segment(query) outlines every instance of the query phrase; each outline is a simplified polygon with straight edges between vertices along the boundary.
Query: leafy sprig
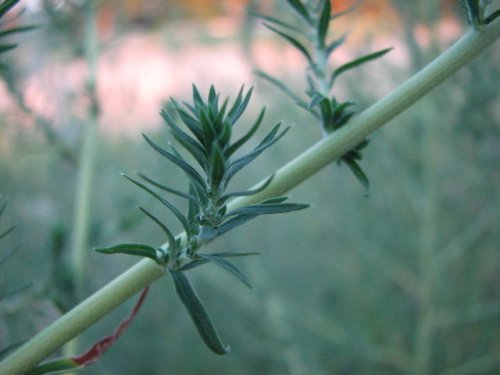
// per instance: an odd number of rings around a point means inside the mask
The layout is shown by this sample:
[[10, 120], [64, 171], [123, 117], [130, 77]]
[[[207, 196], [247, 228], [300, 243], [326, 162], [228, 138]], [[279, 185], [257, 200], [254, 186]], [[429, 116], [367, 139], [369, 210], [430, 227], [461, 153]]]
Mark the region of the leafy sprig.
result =
[[500, 14], [500, 8], [487, 15], [489, 7], [493, 1], [491, 0], [460, 0], [461, 4], [465, 8], [468, 22], [473, 28], [478, 29], [483, 26], [487, 25], [497, 18]]
[[[369, 62], [377, 59], [389, 52], [391, 48], [385, 49], [361, 56], [349, 62], [332, 69], [328, 63], [332, 55], [346, 40], [345, 34], [330, 41], [328, 37], [332, 20], [351, 11], [354, 6], [346, 10], [332, 15], [332, 5], [330, 0], [322, 0], [318, 2], [303, 2], [299, 0], [286, 0], [298, 16], [301, 26], [273, 17], [259, 14], [257, 16], [263, 19], [266, 27], [284, 39], [299, 51], [306, 59], [308, 66], [308, 72], [306, 76], [308, 86], [305, 98], [298, 94], [284, 82], [260, 70], [255, 71], [258, 76], [277, 88], [289, 97], [300, 107], [306, 110], [318, 119], [324, 134], [330, 134], [346, 124], [356, 112], [352, 108], [355, 103], [350, 101], [339, 102], [332, 93], [334, 83], [339, 76]], [[339, 159], [339, 163], [344, 161], [367, 191], [369, 190], [369, 180], [359, 165], [362, 155], [362, 149], [369, 143], [366, 139]]]
[[[192, 103], [180, 104], [172, 98], [175, 115], [162, 109], [161, 114], [172, 135], [184, 152], [190, 155], [189, 160], [172, 144], [162, 147], [144, 134], [144, 139], [156, 152], [183, 171], [189, 182], [189, 188], [186, 193], [139, 173], [140, 180], [125, 176], [131, 182], [152, 196], [174, 215], [184, 229], [185, 237], [175, 237], [172, 231], [152, 213], [142, 207], [138, 208], [164, 232], [168, 244], [167, 248], [135, 243], [128, 243], [96, 249], [100, 253], [111, 254], [121, 253], [149, 258], [167, 269], [171, 275], [179, 298], [186, 307], [201, 336], [210, 349], [218, 354], [225, 354], [229, 349], [220, 339], [209, 315], [186, 275], [186, 271], [210, 262], [229, 272], [251, 289], [250, 283], [244, 275], [228, 258], [252, 255], [257, 253], [234, 253], [230, 252], [210, 254], [200, 252], [203, 246], [223, 234], [259, 216], [297, 211], [309, 206], [304, 204], [286, 203], [287, 197], [277, 197], [229, 211], [226, 206], [230, 198], [255, 194], [266, 188], [272, 181], [272, 176], [256, 189], [240, 191], [228, 191], [229, 184], [238, 173], [286, 134], [288, 128], [282, 129], [281, 123], [276, 124], [259, 143], [246, 153], [238, 156], [238, 151], [252, 138], [262, 124], [265, 108], [261, 111], [254, 123], [239, 139], [233, 140], [233, 129], [248, 105], [253, 89], [245, 92], [242, 87], [231, 106], [228, 99], [222, 100], [214, 87], [210, 87], [207, 98], [203, 99], [197, 87], [193, 85]], [[187, 200], [187, 209], [185, 214], [157, 191], [157, 189]], [[183, 126], [177, 121], [176, 116], [182, 122]]]
[[[39, 26], [30, 25], [28, 26], [23, 26], [15, 27], [3, 30], [0, 31], [0, 54], [2, 54], [13, 49], [17, 47], [16, 43], [7, 42], [3, 42], [4, 38], [14, 34], [32, 30]], [[15, 6], [20, 0], [4, 0], [0, 5], [0, 19]]]

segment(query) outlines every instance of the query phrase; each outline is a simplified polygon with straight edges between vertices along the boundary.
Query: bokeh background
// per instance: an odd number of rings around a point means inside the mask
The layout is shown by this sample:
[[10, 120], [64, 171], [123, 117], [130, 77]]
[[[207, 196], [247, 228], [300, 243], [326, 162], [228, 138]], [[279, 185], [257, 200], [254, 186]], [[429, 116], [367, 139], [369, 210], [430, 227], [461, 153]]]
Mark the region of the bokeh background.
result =
[[[145, 305], [128, 331], [103, 358], [81, 374], [431, 374], [500, 374], [500, 192], [500, 112], [498, 104], [499, 49], [494, 45], [474, 62], [372, 136], [362, 164], [371, 181], [370, 197], [364, 197], [362, 187], [345, 166], [330, 165], [291, 192], [293, 201], [313, 204], [310, 209], [289, 215], [260, 218], [209, 245], [211, 251], [261, 251], [261, 255], [236, 261], [256, 288], [252, 292], [213, 265], [195, 269], [189, 274], [232, 353], [221, 357], [212, 354], [202, 342], [167, 277], [154, 284]], [[157, 227], [145, 220], [135, 206], [155, 208], [157, 203], [123, 179], [118, 172], [143, 172], [183, 189], [186, 177], [158, 156], [141, 140], [143, 131], [165, 146], [171, 139], [158, 113], [171, 97], [188, 101], [193, 82], [205, 93], [212, 83], [226, 96], [235, 97], [241, 85], [254, 86], [254, 98], [239, 127], [249, 126], [264, 105], [268, 111], [261, 135], [278, 121], [294, 125], [289, 133], [243, 173], [233, 187], [250, 187], [322, 137], [314, 119], [273, 87], [254, 76], [256, 67], [283, 79], [301, 95], [305, 88], [305, 61], [299, 53], [268, 30], [251, 14], [255, 11], [293, 21], [297, 19], [284, 1], [243, 0], [135, 1], [97, 1], [98, 60], [96, 80], [99, 105], [97, 159], [91, 203], [90, 231], [83, 293], [88, 296], [135, 263], [135, 257], [96, 255], [90, 247], [142, 241], [155, 246], [165, 241]], [[89, 68], [83, 53], [85, 20], [81, 0], [22, 1], [17, 10], [2, 20], [4, 26], [38, 24], [38, 29], [12, 37], [20, 46], [0, 58], [9, 66], [0, 83], [0, 193], [10, 200], [0, 222], [0, 231], [16, 223], [17, 229], [0, 243], [0, 349], [26, 340], [77, 302], [71, 283], [73, 273], [69, 264], [80, 150], [90, 107], [85, 84]], [[348, 32], [347, 42], [331, 57], [332, 67], [367, 53], [393, 46], [391, 53], [338, 79], [334, 92], [338, 99], [356, 101], [359, 112], [406, 80], [467, 31], [464, 14], [458, 1], [364, 0], [356, 10], [333, 22], [331, 38]], [[113, 329], [132, 307], [131, 300], [80, 336], [78, 346], [84, 348]], [[345, 10], [352, 2], [332, 0], [333, 11]], [[180, 230], [174, 218], [165, 212], [166, 224]], [[7, 260], [3, 256], [18, 248]]]

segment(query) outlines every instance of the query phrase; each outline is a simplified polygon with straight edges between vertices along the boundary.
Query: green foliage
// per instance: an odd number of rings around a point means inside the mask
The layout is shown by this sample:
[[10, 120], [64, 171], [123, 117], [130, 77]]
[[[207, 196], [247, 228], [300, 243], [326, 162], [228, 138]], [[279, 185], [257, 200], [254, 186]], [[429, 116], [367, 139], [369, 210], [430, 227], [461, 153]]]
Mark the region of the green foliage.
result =
[[495, 10], [492, 14], [487, 15], [488, 8], [494, 0], [460, 0], [461, 4], [465, 8], [468, 22], [472, 26], [476, 29], [489, 24], [499, 16], [500, 16], [500, 9]]
[[[0, 31], [0, 54], [4, 53], [13, 49], [17, 47], [17, 43], [2, 42], [3, 38], [10, 36], [10, 35], [32, 30], [38, 26], [22, 26], [20, 27], [16, 27]], [[0, 18], [4, 16], [8, 12], [20, 1], [18, 0], [4, 0], [0, 5]]]
[[[350, 101], [339, 103], [331, 93], [335, 80], [342, 74], [385, 55], [391, 48], [385, 49], [359, 57], [334, 69], [329, 68], [328, 61], [334, 51], [345, 42], [345, 35], [330, 42], [327, 39], [332, 19], [342, 14], [331, 16], [332, 8], [330, 0], [322, 0], [316, 4], [306, 3], [297, 0], [287, 2], [299, 14], [304, 27], [297, 27], [289, 23], [273, 17], [257, 15], [268, 22], [264, 25], [283, 38], [302, 53], [306, 59], [311, 73], [307, 75], [308, 88], [307, 93], [309, 99], [303, 99], [297, 94], [284, 82], [264, 72], [258, 70], [256, 74], [279, 89], [292, 99], [296, 105], [306, 110], [319, 120], [325, 134], [330, 134], [346, 124], [355, 113], [352, 109], [347, 109], [355, 104]], [[362, 158], [361, 150], [369, 143], [364, 141], [341, 157], [338, 162], [345, 162], [368, 193], [369, 187], [368, 178], [357, 162]]]
[[289, 129], [281, 130], [281, 123], [276, 124], [254, 148], [240, 156], [236, 156], [237, 151], [249, 141], [261, 125], [264, 114], [264, 108], [257, 119], [247, 132], [236, 141], [232, 141], [233, 128], [246, 109], [252, 93], [251, 88], [245, 95], [242, 88], [233, 104], [229, 107], [229, 98], [220, 103], [220, 96], [211, 85], [206, 101], [193, 84], [193, 93], [192, 104], [186, 103], [182, 106], [172, 99], [175, 112], [188, 130], [183, 130], [170, 113], [163, 109], [161, 114], [176, 141], [194, 159], [192, 164], [171, 144], [168, 149], [161, 147], [144, 134], [145, 141], [158, 153], [184, 172], [189, 181], [189, 191], [185, 192], [164, 185], [142, 174], [138, 174], [145, 182], [159, 189], [183, 198], [188, 202], [187, 214], [183, 213], [170, 202], [144, 183], [127, 176], [127, 179], [152, 196], [172, 213], [181, 224], [185, 232], [185, 239], [175, 238], [171, 230], [157, 217], [142, 207], [138, 207], [144, 214], [160, 227], [165, 234], [168, 245], [167, 249], [157, 248], [142, 244], [125, 244], [95, 249], [104, 254], [118, 253], [146, 257], [155, 261], [169, 270], [173, 278], [178, 295], [188, 310], [202, 338], [215, 353], [223, 354], [228, 351], [222, 344], [203, 305], [183, 272], [189, 269], [211, 262], [232, 274], [247, 286], [251, 288], [249, 281], [238, 268], [225, 258], [232, 256], [255, 254], [254, 253], [238, 254], [229, 253], [215, 254], [199, 254], [200, 249], [215, 238], [261, 215], [266, 215], [291, 212], [307, 208], [306, 204], [285, 203], [287, 197], [277, 197], [230, 211], [227, 210], [227, 203], [230, 198], [258, 193], [267, 187], [272, 181], [272, 175], [258, 189], [228, 192], [227, 188], [233, 177], [283, 136]]

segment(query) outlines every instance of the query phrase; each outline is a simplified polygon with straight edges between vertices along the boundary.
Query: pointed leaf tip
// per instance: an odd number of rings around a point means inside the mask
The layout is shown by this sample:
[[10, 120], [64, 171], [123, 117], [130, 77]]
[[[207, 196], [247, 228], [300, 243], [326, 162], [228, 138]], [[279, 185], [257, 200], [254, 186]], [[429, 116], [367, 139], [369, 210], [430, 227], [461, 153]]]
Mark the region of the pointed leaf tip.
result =
[[207, 346], [215, 353], [221, 355], [228, 353], [230, 351], [230, 347], [223, 344], [208, 313], [189, 280], [182, 271], [169, 270], [174, 282], [174, 286], [177, 293], [182, 302], [188, 311], [201, 337]]

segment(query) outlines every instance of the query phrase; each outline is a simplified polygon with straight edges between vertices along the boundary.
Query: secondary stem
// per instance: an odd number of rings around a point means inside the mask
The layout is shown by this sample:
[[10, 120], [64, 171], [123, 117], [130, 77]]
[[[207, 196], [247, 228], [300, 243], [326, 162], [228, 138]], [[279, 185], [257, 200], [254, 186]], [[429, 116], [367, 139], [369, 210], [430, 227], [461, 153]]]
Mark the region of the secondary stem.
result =
[[[299, 184], [342, 155], [374, 131], [409, 107], [459, 69], [468, 63], [500, 36], [500, 22], [497, 21], [479, 31], [470, 31], [444, 53], [406, 82], [352, 120], [350, 124], [315, 144], [276, 172], [273, 182], [262, 192], [253, 196], [236, 199], [228, 206], [232, 209], [254, 203], [273, 196], [279, 196]], [[0, 374], [5, 375], [15, 375], [24, 373], [41, 361], [69, 340], [74, 337], [146, 286], [164, 275], [164, 270], [148, 259], [139, 262], [37, 335], [0, 364]]]
[[88, 250], [88, 243], [91, 201], [95, 167], [97, 135], [98, 112], [98, 106], [96, 90], [97, 50], [97, 44], [95, 8], [95, 1], [88, 1], [85, 10], [86, 31], [84, 43], [85, 57], [88, 66], [87, 91], [90, 101], [90, 107], [88, 111], [87, 121], [84, 128], [84, 141], [80, 157], [81, 163], [81, 167], [77, 182], [76, 205], [74, 223], [74, 228], [71, 251], [71, 269], [74, 276], [75, 290], [77, 298], [81, 298], [84, 279], [85, 265], [85, 254]]

